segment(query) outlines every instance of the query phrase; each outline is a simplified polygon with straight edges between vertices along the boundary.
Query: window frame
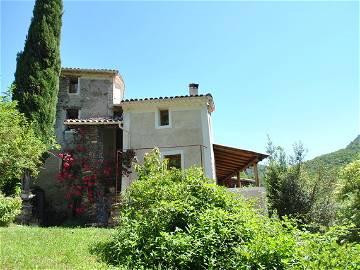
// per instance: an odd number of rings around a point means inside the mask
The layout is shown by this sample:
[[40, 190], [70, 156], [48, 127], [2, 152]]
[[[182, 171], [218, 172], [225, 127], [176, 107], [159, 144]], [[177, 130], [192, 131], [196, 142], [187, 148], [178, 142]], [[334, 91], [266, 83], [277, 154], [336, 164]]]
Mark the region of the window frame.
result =
[[[65, 120], [70, 119], [81, 119], [80, 116], [80, 112], [81, 110], [77, 108], [66, 108], [65, 111]], [[78, 115], [77, 118], [68, 118], [68, 110], [77, 110], [78, 114], [77, 112]]]
[[[158, 108], [156, 112], [155, 113], [155, 128], [157, 129], [172, 128], [172, 112], [170, 108]], [[161, 125], [161, 115], [160, 117], [161, 111], [165, 111], [166, 109], [168, 112], [169, 124], [167, 125]]]
[[76, 92], [72, 93], [74, 92], [70, 92], [72, 81], [72, 79], [76, 78], [75, 77], [75, 76], [73, 77], [69, 77], [69, 82], [68, 91], [67, 91], [69, 95], [79, 95], [80, 91], [80, 77], [76, 77], [77, 79], [77, 85]]
[[163, 160], [167, 157], [165, 156], [174, 155], [180, 155], [181, 160], [180, 165], [181, 163], [181, 168], [179, 169], [183, 170], [184, 168], [184, 155], [183, 150], [172, 150], [170, 151], [161, 151], [161, 159]]

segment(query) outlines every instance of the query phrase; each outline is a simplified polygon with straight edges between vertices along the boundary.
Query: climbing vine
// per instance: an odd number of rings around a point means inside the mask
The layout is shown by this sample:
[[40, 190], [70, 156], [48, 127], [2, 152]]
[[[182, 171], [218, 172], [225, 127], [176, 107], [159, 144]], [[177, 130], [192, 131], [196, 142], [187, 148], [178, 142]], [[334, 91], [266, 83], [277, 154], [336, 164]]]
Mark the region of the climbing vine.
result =
[[[73, 216], [80, 216], [85, 213], [98, 215], [99, 207], [106, 208], [105, 196], [110, 193], [109, 189], [115, 186], [116, 166], [116, 157], [109, 159], [105, 159], [101, 156], [97, 156], [97, 150], [98, 144], [91, 142], [91, 133], [89, 128], [77, 128], [74, 133], [73, 147], [59, 154], [59, 156], [62, 160], [62, 164], [61, 169], [58, 175], [58, 181], [64, 185], [66, 191], [65, 198], [68, 207], [71, 211]], [[135, 155], [133, 150], [122, 152], [118, 172], [119, 179], [121, 175], [128, 175], [131, 171], [131, 165]]]

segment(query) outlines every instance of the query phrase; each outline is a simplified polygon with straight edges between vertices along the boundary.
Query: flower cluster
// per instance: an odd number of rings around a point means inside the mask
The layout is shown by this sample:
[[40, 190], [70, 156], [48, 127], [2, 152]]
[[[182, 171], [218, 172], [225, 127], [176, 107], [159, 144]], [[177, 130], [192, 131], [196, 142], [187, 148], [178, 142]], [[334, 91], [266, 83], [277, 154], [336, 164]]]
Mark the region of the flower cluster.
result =
[[[89, 141], [86, 135], [86, 130], [82, 128], [77, 130], [76, 144], [74, 148], [58, 155], [62, 160], [61, 172], [58, 175], [58, 181], [62, 183], [66, 188], [65, 198], [68, 203], [68, 208], [72, 209], [72, 213], [75, 215], [81, 215], [87, 212], [90, 206], [94, 203], [96, 198], [100, 194], [97, 190], [98, 183], [101, 173], [100, 169], [102, 161], [98, 160], [94, 161], [91, 156], [92, 152], [87, 145]], [[106, 175], [110, 177], [112, 172], [106, 169]]]
[[[72, 211], [73, 215], [81, 215], [85, 213], [96, 200], [104, 195], [99, 186], [106, 187], [114, 186], [115, 182], [115, 162], [116, 158], [115, 157], [111, 160], [98, 159], [94, 158], [95, 152], [86, 128], [78, 128], [75, 138], [75, 147], [72, 149], [58, 155], [62, 160], [62, 165], [60, 173], [58, 175], [58, 181], [64, 185], [67, 191], [64, 198], [68, 201], [68, 206]], [[127, 176], [130, 172], [131, 164], [135, 155], [134, 151], [129, 150], [122, 153], [121, 157], [122, 173]]]

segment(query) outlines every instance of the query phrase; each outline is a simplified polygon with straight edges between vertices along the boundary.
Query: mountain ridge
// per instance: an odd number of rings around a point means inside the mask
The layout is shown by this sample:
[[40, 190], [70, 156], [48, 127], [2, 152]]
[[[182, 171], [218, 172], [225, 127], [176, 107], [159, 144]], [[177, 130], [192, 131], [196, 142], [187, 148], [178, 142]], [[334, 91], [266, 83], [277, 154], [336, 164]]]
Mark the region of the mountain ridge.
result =
[[317, 171], [317, 168], [322, 167], [326, 169], [337, 170], [341, 169], [344, 166], [359, 158], [360, 158], [360, 135], [356, 135], [358, 136], [344, 148], [340, 149], [336, 151], [321, 155], [314, 158], [304, 163], [306, 168], [311, 172]]

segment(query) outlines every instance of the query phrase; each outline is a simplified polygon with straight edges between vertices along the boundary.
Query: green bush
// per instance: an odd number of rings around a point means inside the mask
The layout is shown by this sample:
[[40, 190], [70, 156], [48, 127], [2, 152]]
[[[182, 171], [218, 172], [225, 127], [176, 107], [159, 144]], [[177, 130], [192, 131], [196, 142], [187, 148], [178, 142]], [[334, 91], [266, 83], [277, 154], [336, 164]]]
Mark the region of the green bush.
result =
[[342, 227], [331, 227], [325, 234], [305, 232], [294, 229], [293, 233], [297, 239], [296, 249], [293, 255], [293, 259], [297, 263], [290, 269], [305, 269], [309, 270], [326, 269], [360, 269], [360, 244], [348, 243], [343, 239], [347, 237], [349, 228], [344, 226]]
[[341, 223], [350, 223], [355, 225], [353, 238], [358, 240], [359, 242], [360, 238], [360, 158], [344, 167], [340, 172], [340, 182], [338, 187], [337, 192], [340, 208], [339, 218]]
[[19, 213], [20, 215], [21, 203], [21, 199], [18, 197], [5, 197], [1, 192], [0, 195], [0, 226], [7, 226], [12, 222], [13, 222], [15, 218]]
[[321, 230], [334, 224], [336, 209], [336, 205], [334, 193], [336, 182], [336, 173], [323, 167], [319, 164], [313, 172], [309, 173], [303, 162], [305, 150], [301, 143], [296, 143], [293, 148], [294, 154], [288, 157], [282, 148], [274, 145], [269, 139], [266, 151], [270, 154], [269, 161], [266, 167], [264, 180], [266, 184], [268, 203], [270, 213], [275, 212], [281, 218], [285, 216], [297, 219], [299, 225], [305, 225], [314, 230]]
[[3, 100], [0, 96], [0, 180], [0, 191], [7, 196], [12, 195], [16, 193], [16, 187], [20, 185], [20, 180], [25, 169], [30, 170], [34, 176], [38, 173], [38, 168], [41, 163], [42, 154], [46, 151], [46, 147], [36, 135], [32, 125], [28, 124], [23, 114], [19, 113], [16, 107], [17, 103]]
[[[106, 262], [127, 269], [282, 269], [295, 268], [302, 269], [320, 258], [325, 241], [312, 241], [307, 233], [299, 232], [291, 222], [260, 215], [240, 197], [215, 184], [204, 176], [201, 168], [193, 168], [182, 171], [174, 169], [168, 170], [166, 162], [160, 161], [159, 151], [156, 150], [145, 157], [144, 165], [136, 167], [138, 179], [127, 189], [123, 198], [120, 214], [120, 224], [112, 240], [98, 244], [93, 250]], [[338, 258], [336, 249], [332, 255], [338, 265], [345, 265], [355, 253], [338, 254], [348, 256]], [[335, 240], [330, 245], [339, 246]], [[349, 246], [345, 245], [341, 247], [347, 251]]]

